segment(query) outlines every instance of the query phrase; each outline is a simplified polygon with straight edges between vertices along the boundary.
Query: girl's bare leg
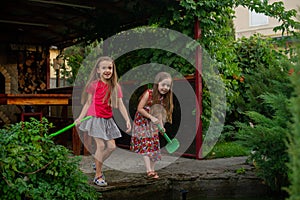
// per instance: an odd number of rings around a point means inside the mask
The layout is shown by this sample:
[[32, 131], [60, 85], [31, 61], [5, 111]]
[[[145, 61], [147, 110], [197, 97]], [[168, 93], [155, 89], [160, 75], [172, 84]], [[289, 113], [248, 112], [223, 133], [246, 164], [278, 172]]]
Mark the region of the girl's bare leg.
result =
[[103, 156], [103, 162], [109, 157], [116, 148], [115, 140], [108, 140], [110, 141], [106, 141], [106, 148], [104, 149]]
[[105, 147], [105, 145], [104, 140], [97, 138], [95, 138], [96, 145], [95, 158], [96, 172], [95, 177], [98, 177], [102, 175], [103, 158], [103, 154]]
[[157, 163], [150, 160], [150, 167], [151, 171], [153, 171], [154, 173], [155, 169], [155, 164]]
[[151, 169], [150, 162], [150, 158], [147, 156], [143, 156], [144, 161], [146, 169], [146, 171], [147, 173], [153, 171]]
[[115, 141], [113, 140], [106, 141], [106, 145], [105, 146], [105, 141], [101, 139], [97, 138], [95, 138], [96, 143], [97, 147], [95, 155], [96, 159], [95, 158], [96, 170], [96, 177], [98, 177], [102, 175], [102, 169], [104, 161], [107, 159], [116, 148]]
[[146, 168], [147, 174], [147, 176], [155, 179], [159, 178], [158, 174], [155, 171], [155, 162], [151, 161], [151, 159], [147, 156], [143, 156]]

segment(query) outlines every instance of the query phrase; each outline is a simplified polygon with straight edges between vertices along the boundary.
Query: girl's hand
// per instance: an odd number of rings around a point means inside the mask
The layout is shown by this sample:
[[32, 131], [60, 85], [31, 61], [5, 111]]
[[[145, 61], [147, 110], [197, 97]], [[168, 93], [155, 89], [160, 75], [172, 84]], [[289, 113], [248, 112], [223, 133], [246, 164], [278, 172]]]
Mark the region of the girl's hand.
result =
[[153, 124], [159, 124], [159, 120], [155, 117], [154, 116], [150, 116], [150, 119]]
[[129, 120], [127, 121], [126, 122], [126, 127], [128, 129], [124, 132], [129, 133], [131, 130], [131, 124]]
[[80, 125], [82, 119], [78, 118], [74, 121], [74, 122], [76, 126], [79, 125]]

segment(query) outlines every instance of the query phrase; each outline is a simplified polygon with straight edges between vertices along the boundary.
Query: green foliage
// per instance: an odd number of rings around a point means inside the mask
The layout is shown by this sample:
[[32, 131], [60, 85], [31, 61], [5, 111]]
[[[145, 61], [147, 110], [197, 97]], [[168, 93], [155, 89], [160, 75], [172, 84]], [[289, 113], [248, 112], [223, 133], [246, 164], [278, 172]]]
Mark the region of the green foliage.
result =
[[[173, 68], [179, 72], [184, 75], [192, 74], [195, 72], [195, 68], [189, 63], [184, 59], [177, 55], [173, 53], [164, 51], [159, 49], [140, 49], [142, 50], [133, 51], [120, 57], [116, 60], [116, 64], [118, 68], [118, 73], [120, 76], [130, 70], [138, 66], [149, 63], [158, 63], [163, 65], [172, 67]], [[151, 70], [157, 70], [157, 71], [161, 70], [156, 67]], [[140, 74], [137, 74], [137, 80], [138, 78]]]
[[[240, 77], [241, 74], [240, 67], [238, 66], [236, 49], [233, 44], [235, 40], [233, 24], [234, 12], [234, 7], [241, 5], [249, 8], [258, 12], [262, 12], [283, 22], [282, 28], [286, 31], [293, 32], [289, 30], [296, 26], [296, 22], [291, 19], [296, 14], [294, 10], [289, 11], [285, 11], [282, 3], [277, 3], [269, 4], [265, 2], [262, 4], [260, 0], [250, 1], [237, 1], [227, 0], [219, 1], [215, 0], [211, 1], [201, 0], [197, 1], [189, 0], [184, 0], [180, 1], [169, 1], [168, 3], [160, 2], [161, 9], [151, 11], [151, 16], [147, 25], [167, 28], [178, 31], [192, 38], [195, 38], [194, 28], [196, 19], [199, 19], [199, 23], [201, 30], [201, 37], [197, 38], [202, 47], [207, 51], [209, 55], [217, 64], [220, 75], [226, 86], [226, 92], [228, 105], [227, 106], [229, 112], [236, 109], [234, 105], [238, 99], [239, 93], [237, 89], [240, 85], [240, 81], [232, 77], [235, 76]], [[123, 56], [117, 60], [118, 72], [120, 76], [136, 66], [151, 62], [157, 62], [174, 68], [184, 75], [194, 73], [194, 67], [189, 64], [183, 59], [169, 52], [164, 52], [159, 50], [149, 49], [144, 49], [137, 52], [133, 51]], [[86, 50], [84, 46], [90, 47], [85, 44], [78, 49], [74, 46], [75, 50], [71, 53], [66, 53], [66, 58], [70, 57], [68, 63], [72, 68], [72, 77], [69, 82], [73, 83], [79, 67], [82, 64], [77, 61], [82, 61], [90, 50]], [[204, 116], [208, 119], [210, 112], [210, 102], [209, 95], [209, 91], [204, 84], [203, 94], [203, 101], [206, 106], [203, 111]], [[84, 63], [82, 70], [88, 69]], [[94, 43], [91, 40], [89, 44]], [[85, 78], [83, 76], [80, 80]]]
[[[62, 75], [66, 77], [68, 77], [67, 80], [70, 84], [74, 84], [76, 79], [77, 85], [83, 84], [83, 86], [87, 78], [90, 73], [91, 69], [94, 65], [99, 55], [103, 51], [100, 49], [102, 41], [94, 40], [96, 41], [94, 41], [90, 43], [81, 43], [64, 49], [62, 53], [63, 57], [63, 59], [67, 61], [67, 65], [71, 68], [69, 72], [66, 68], [63, 68]], [[77, 80], [76, 78], [79, 73], [80, 77], [79, 76]]]
[[[298, 23], [292, 19], [296, 14], [295, 10], [285, 11], [282, 1], [269, 4], [265, 1], [262, 4], [260, 0], [250, 1], [235, 1], [229, 0], [219, 1], [215, 0], [211, 1], [202, 0], [198, 1], [188, 0], [184, 0], [179, 2], [169, 1], [168, 3], [160, 2], [161, 9], [151, 11], [151, 16], [149, 20], [149, 25], [168, 28], [178, 31], [194, 39], [194, 31], [195, 19], [199, 19], [200, 23], [201, 33], [200, 43], [209, 53], [211, 57], [220, 63], [219, 69], [228, 87], [228, 93], [229, 100], [236, 95], [230, 90], [236, 87], [237, 82], [231, 79], [233, 74], [239, 74], [239, 69], [234, 61], [236, 55], [231, 44], [234, 40], [233, 22], [234, 14], [234, 7], [240, 5], [247, 7], [258, 12], [262, 12], [283, 22], [276, 30], [288, 31], [294, 33], [293, 29]], [[174, 58], [174, 55], [166, 55], [167, 53], [156, 51], [152, 51], [144, 54], [143, 50], [139, 55], [143, 55], [136, 57], [135, 52], [133, 56], [126, 56], [134, 59], [127, 59], [125, 64], [119, 64], [121, 74], [125, 73], [129, 66], [133, 66], [138, 62], [137, 58], [143, 61], [153, 58], [155, 61], [161, 59], [166, 60], [168, 65], [173, 66], [181, 66], [179, 71], [185, 75], [191, 73], [193, 69], [188, 66], [181, 58]], [[93, 39], [84, 44], [79, 44], [72, 50], [65, 52], [68, 63], [73, 68], [71, 75], [75, 76], [83, 58], [90, 52], [90, 48], [84, 49], [84, 46], [93, 46]], [[98, 16], [101, 22], [103, 15]], [[95, 33], [91, 33], [94, 39]], [[104, 30], [100, 29], [101, 33]]]
[[296, 17], [297, 11], [294, 9], [289, 10], [285, 10], [283, 1], [279, 1], [271, 3], [268, 2], [270, 1], [264, 0], [265, 1], [257, 0], [238, 0], [236, 1], [237, 5], [240, 5], [249, 8], [249, 9], [258, 13], [263, 13], [268, 16], [273, 17], [274, 17], [279, 20], [280, 23], [281, 24], [273, 29], [275, 32], [280, 31], [282, 35], [298, 35], [294, 28], [299, 28], [299, 22], [295, 21], [292, 17]]
[[289, 178], [290, 184], [287, 190], [289, 194], [290, 195], [288, 199], [291, 200], [296, 200], [300, 199], [300, 163], [300, 77], [299, 79], [300, 63], [299, 59], [300, 51], [300, 46], [298, 46], [298, 61], [295, 66], [295, 71], [291, 76], [291, 80], [294, 87], [294, 90], [293, 95], [291, 99], [291, 103], [292, 123], [291, 128], [292, 130], [288, 138], [288, 153], [290, 160], [288, 164], [288, 168], [290, 169], [289, 174]]
[[[149, 21], [149, 26], [154, 26], [167, 28], [178, 31], [192, 38], [195, 38], [194, 27], [197, 18], [201, 29], [201, 37], [196, 39], [207, 52], [214, 63], [225, 85], [228, 113], [226, 117], [227, 138], [234, 138], [233, 134], [235, 131], [233, 122], [237, 121], [246, 122], [249, 120], [250, 116], [242, 114], [246, 111], [253, 110], [261, 114], [268, 119], [273, 119], [273, 117], [282, 115], [275, 109], [271, 109], [272, 106], [265, 104], [262, 95], [266, 93], [273, 94], [277, 94], [281, 93], [287, 97], [291, 90], [287, 76], [289, 67], [286, 56], [277, 52], [271, 41], [259, 36], [255, 36], [248, 39], [243, 38], [236, 43], [235, 42], [233, 23], [234, 13], [234, 7], [241, 5], [257, 12], [261, 12], [282, 22], [279, 26], [273, 30], [280, 31], [284, 34], [295, 34], [293, 28], [299, 24], [292, 19], [296, 14], [295, 10], [285, 11], [282, 1], [270, 4], [266, 1], [254, 0], [225, 0], [221, 1], [215, 0], [201, 0], [197, 1], [191, 0], [183, 0], [181, 1], [171, 1], [167, 4], [161, 4], [165, 9], [163, 13], [153, 12]], [[118, 69], [119, 76], [131, 69], [142, 64], [153, 62], [164, 64], [171, 66], [184, 75], [194, 73], [194, 67], [188, 64], [182, 59], [171, 53], [152, 49], [137, 50], [124, 55], [116, 61]], [[203, 82], [203, 113], [202, 117], [203, 125], [203, 130], [207, 129], [212, 115], [210, 98], [212, 94], [209, 90], [207, 84]], [[285, 158], [281, 158], [276, 164], [274, 169], [267, 171], [267, 166], [263, 165], [263, 160], [260, 168], [260, 172], [264, 171], [268, 172], [270, 179], [275, 176], [281, 176], [281, 172], [276, 170], [280, 168]], [[255, 144], [261, 141], [258, 137], [256, 141], [250, 144]], [[271, 135], [272, 131], [267, 128], [267, 133]], [[273, 184], [275, 180], [270, 180], [269, 183]], [[278, 148], [284, 149], [280, 144]], [[273, 140], [266, 142], [267, 144]], [[262, 151], [261, 155], [265, 155]]]
[[241, 73], [233, 76], [233, 78], [239, 81], [239, 87], [235, 89], [239, 95], [236, 98], [234, 102], [234, 110], [228, 113], [228, 124], [236, 120], [243, 122], [249, 120], [243, 114], [244, 112], [249, 110], [258, 112], [267, 116], [272, 116], [273, 112], [267, 104], [263, 104], [262, 94], [267, 93], [271, 93], [271, 94], [279, 92], [283, 94], [288, 98], [292, 90], [289, 79], [288, 74], [291, 65], [287, 57], [283, 54], [277, 51], [276, 47], [271, 39], [265, 38], [258, 34], [252, 36], [249, 38], [241, 38], [235, 43], [235, 47], [237, 55], [237, 61], [238, 65], [241, 70]]
[[47, 137], [48, 131], [53, 125], [48, 123], [47, 119], [43, 117], [42, 122], [31, 117], [31, 122], [22, 122], [10, 125], [0, 130], [0, 162], [1, 178], [0, 185], [1, 189], [0, 194], [0, 199], [33, 199], [37, 200], [42, 199], [47, 199], [51, 200], [56, 199], [87, 199], [97, 199], [97, 194], [93, 188], [87, 183], [87, 176], [83, 174], [78, 167], [81, 158], [72, 156], [69, 150], [60, 145], [55, 145], [51, 138]]
[[[197, 19], [199, 19], [199, 25], [201, 29], [201, 33], [200, 38], [196, 38], [205, 51], [207, 51], [209, 56], [213, 61], [217, 67], [218, 72], [226, 86], [226, 91], [228, 106], [228, 110], [231, 110], [231, 104], [237, 94], [233, 89], [238, 86], [236, 80], [232, 80], [232, 75], [241, 73], [235, 61], [236, 56], [233, 45], [235, 39], [234, 37], [233, 22], [232, 20], [234, 16], [233, 3], [232, 1], [208, 1], [202, 0], [198, 1], [184, 0], [179, 3], [176, 8], [174, 5], [169, 6], [165, 14], [160, 16], [155, 22], [161, 27], [169, 28], [180, 32], [187, 35], [192, 38], [195, 38], [194, 27]], [[203, 97], [203, 103], [209, 106], [210, 102], [209, 95], [205, 94], [208, 90], [204, 82]], [[209, 117], [211, 107], [208, 106], [203, 109], [203, 115]]]
[[245, 174], [246, 170], [246, 169], [242, 167], [236, 170], [237, 175], [238, 174]]
[[287, 148], [285, 142], [289, 132], [288, 125], [290, 121], [290, 113], [288, 112], [289, 104], [288, 98], [284, 95], [280, 93], [275, 94], [266, 94], [261, 96], [264, 104], [269, 105], [269, 110], [273, 111], [273, 116], [269, 117], [254, 111], [249, 111], [245, 113], [250, 119], [249, 123], [245, 123], [237, 122], [236, 124], [240, 129], [238, 133], [238, 138], [244, 146], [251, 149], [250, 159], [254, 162], [257, 169], [257, 174], [275, 191], [280, 191], [282, 187], [287, 185], [287, 167], [285, 163], [288, 161]]
[[206, 158], [208, 159], [221, 158], [235, 157], [240, 156], [245, 156], [249, 155], [250, 150], [239, 143], [235, 141], [231, 142], [219, 141], [214, 147], [212, 151], [208, 154]]

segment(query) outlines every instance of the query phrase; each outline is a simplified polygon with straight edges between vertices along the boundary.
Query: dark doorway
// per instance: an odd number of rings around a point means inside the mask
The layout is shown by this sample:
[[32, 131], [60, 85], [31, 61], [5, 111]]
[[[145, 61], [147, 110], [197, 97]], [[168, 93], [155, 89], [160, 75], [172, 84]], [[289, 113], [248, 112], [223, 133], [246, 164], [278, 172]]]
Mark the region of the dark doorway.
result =
[[5, 94], [5, 78], [1, 72], [0, 75], [0, 94]]

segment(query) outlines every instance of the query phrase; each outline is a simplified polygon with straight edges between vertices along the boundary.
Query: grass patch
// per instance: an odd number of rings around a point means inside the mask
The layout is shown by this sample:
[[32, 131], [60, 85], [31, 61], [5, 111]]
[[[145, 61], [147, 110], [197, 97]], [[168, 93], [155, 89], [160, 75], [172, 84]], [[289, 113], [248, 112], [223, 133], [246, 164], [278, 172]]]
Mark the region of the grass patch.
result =
[[217, 158], [238, 157], [236, 156], [245, 156], [249, 155], [250, 150], [246, 148], [237, 142], [233, 141], [234, 142], [221, 142], [216, 144], [212, 150], [207, 156], [206, 158], [208, 159]]

